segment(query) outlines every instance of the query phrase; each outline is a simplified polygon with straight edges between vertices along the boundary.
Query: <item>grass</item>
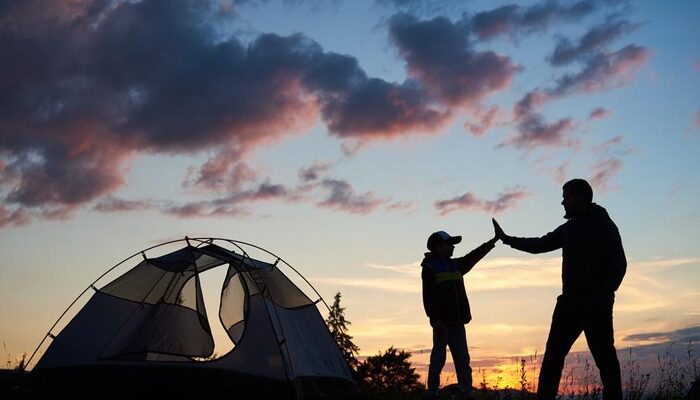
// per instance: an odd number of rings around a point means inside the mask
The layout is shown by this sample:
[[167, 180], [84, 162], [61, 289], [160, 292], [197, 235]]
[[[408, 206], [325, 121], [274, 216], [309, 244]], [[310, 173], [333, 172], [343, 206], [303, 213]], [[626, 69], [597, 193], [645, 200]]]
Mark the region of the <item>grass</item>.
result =
[[[683, 351], [678, 351], [679, 344], [673, 342], [663, 354], [657, 354], [654, 360], [640, 360], [631, 347], [624, 357], [620, 357], [623, 390], [625, 400], [672, 400], [685, 399], [694, 387], [693, 395], [697, 396], [698, 385], [700, 385], [700, 367], [692, 341], [689, 341]], [[587, 357], [577, 354], [575, 359], [567, 361], [560, 381], [559, 396], [560, 400], [602, 400], [602, 387], [597, 366]], [[492, 386], [486, 382], [485, 371], [479, 371], [482, 380], [478, 385], [483, 398], [491, 400], [505, 400], [515, 398], [526, 398], [538, 389], [536, 384], [539, 367], [539, 362], [536, 356], [518, 358], [510, 372], [519, 378], [517, 388], [501, 387], [498, 378]]]
[[[630, 349], [620, 358], [625, 400], [663, 400], [700, 399], [700, 373], [697, 356], [691, 341], [687, 345], [674, 343], [662, 354], [657, 354], [653, 360], [639, 358], [634, 349]], [[502, 387], [502, 380], [497, 379], [493, 384], [487, 384], [484, 370], [475, 371], [474, 376], [477, 388], [475, 394], [477, 400], [533, 400], [539, 368], [538, 356], [520, 357], [514, 361], [510, 372], [518, 376], [517, 387]], [[559, 400], [602, 400], [602, 391], [597, 368], [588, 358], [579, 355], [574, 359], [570, 360], [565, 367], [560, 384]], [[7, 399], [21, 398], [26, 399], [37, 399], [42, 397], [34, 396], [31, 388], [26, 388], [27, 376], [20, 370], [25, 358], [14, 360], [8, 357], [8, 369], [0, 369], [0, 398]], [[459, 399], [454, 380], [448, 380], [441, 390], [441, 399]], [[421, 390], [400, 398], [409, 400], [425, 399], [426, 393]], [[381, 395], [373, 398], [384, 400]], [[686, 346], [680, 352], [679, 346]]]

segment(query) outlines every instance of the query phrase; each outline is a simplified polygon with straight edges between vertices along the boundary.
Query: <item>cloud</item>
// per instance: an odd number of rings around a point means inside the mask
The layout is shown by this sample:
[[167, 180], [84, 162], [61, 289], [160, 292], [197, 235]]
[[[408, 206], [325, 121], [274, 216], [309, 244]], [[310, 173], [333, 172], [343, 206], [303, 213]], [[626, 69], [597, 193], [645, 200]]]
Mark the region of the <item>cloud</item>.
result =
[[560, 38], [550, 58], [550, 64], [557, 66], [566, 65], [575, 61], [579, 61], [597, 53], [602, 48], [619, 37], [634, 30], [636, 27], [627, 21], [621, 20], [609, 20], [600, 25], [595, 27], [590, 30], [575, 44], [566, 38]]
[[695, 125], [696, 127], [700, 127], [700, 109], [696, 111], [695, 118]]
[[314, 182], [319, 180], [323, 174], [329, 170], [333, 165], [335, 163], [329, 162], [314, 162], [311, 166], [307, 167], [303, 167], [299, 170], [298, 175], [302, 182]]
[[571, 160], [567, 160], [552, 171], [553, 176], [555, 181], [558, 183], [563, 185], [567, 180], [568, 173], [569, 167], [570, 169]]
[[591, 168], [593, 174], [589, 181], [592, 187], [597, 191], [607, 191], [610, 187], [610, 180], [621, 171], [623, 165], [621, 160], [616, 157], [611, 157], [593, 165]]
[[491, 94], [508, 88], [514, 75], [519, 69], [509, 58], [490, 51], [478, 51], [471, 48], [466, 27], [460, 22], [454, 23], [444, 17], [437, 17], [430, 20], [421, 21], [406, 13], [400, 13], [390, 18], [389, 23], [390, 38], [397, 47], [401, 55], [407, 62], [409, 74], [416, 79], [436, 98], [450, 107], [475, 107], [481, 99]]
[[609, 117], [612, 113], [610, 110], [602, 107], [597, 107], [590, 112], [589, 115], [588, 119], [591, 120], [597, 119], [601, 119]]
[[557, 80], [557, 84], [552, 93], [563, 95], [575, 92], [585, 92], [590, 93], [603, 91], [628, 84], [634, 78], [634, 74], [646, 63], [652, 54], [646, 48], [635, 45], [628, 45], [620, 50], [610, 53], [600, 53], [592, 56], [581, 71], [563, 76]]
[[351, 184], [344, 180], [332, 179], [325, 179], [320, 182], [321, 187], [327, 190], [327, 194], [326, 199], [317, 204], [320, 206], [336, 210], [344, 211], [355, 214], [367, 214], [373, 211], [380, 206], [386, 204], [388, 200], [379, 198], [372, 192], [367, 192], [360, 194], [356, 194]]
[[626, 155], [633, 151], [628, 148], [623, 149], [619, 150], [623, 142], [623, 137], [619, 135], [614, 137], [592, 147], [593, 152], [597, 154], [611, 154]]
[[663, 259], [644, 261], [632, 261], [634, 268], [639, 269], [649, 269], [653, 270], [660, 269], [665, 269], [699, 263], [700, 259], [692, 258], [675, 258], [671, 259]]
[[99, 201], [93, 208], [96, 211], [106, 213], [123, 212], [127, 212], [151, 209], [157, 206], [154, 202], [146, 200], [127, 200], [118, 198], [111, 196], [107, 196]]
[[580, 1], [569, 4], [563, 4], [558, 1], [543, 1], [532, 6], [526, 7], [515, 5], [505, 5], [489, 11], [479, 12], [471, 18], [469, 26], [472, 32], [476, 34], [480, 39], [491, 39], [503, 35], [525, 34], [544, 30], [552, 23], [558, 21], [575, 21], [593, 12], [596, 5], [596, 1]]
[[[480, 261], [478, 267], [468, 273], [469, 291], [509, 290], [533, 287], [561, 288], [561, 256], [549, 257], [527, 256], [523, 257], [492, 257]], [[361, 265], [373, 271], [360, 277], [329, 277], [313, 278], [316, 281], [335, 286], [348, 286], [380, 291], [410, 293], [420, 293], [420, 261], [396, 265], [389, 265], [366, 262]], [[638, 297], [631, 295], [645, 271], [661, 268], [672, 268], [697, 263], [698, 259], [659, 259], [661, 260], [630, 261], [629, 270], [638, 272], [626, 278], [621, 290], [626, 303], [615, 308], [620, 309], [633, 309], [650, 301], [648, 289], [643, 287]], [[666, 288], [657, 288], [659, 295], [667, 297]], [[654, 297], [652, 302], [658, 302]], [[631, 300], [637, 304], [630, 304]]]
[[484, 134], [493, 127], [503, 123], [504, 117], [503, 111], [497, 106], [493, 106], [486, 109], [478, 108], [473, 112], [473, 120], [464, 123], [464, 128], [474, 135], [476, 136], [480, 136]]
[[516, 119], [522, 119], [532, 115], [538, 108], [551, 99], [551, 95], [546, 92], [541, 90], [534, 90], [525, 94], [516, 104], [514, 108], [514, 115]]
[[339, 137], [365, 140], [376, 138], [389, 138], [403, 135], [407, 132], [416, 132], [433, 133], [440, 129], [449, 119], [450, 113], [432, 101], [422, 87], [414, 82], [408, 81], [401, 85], [391, 84], [383, 80], [374, 78], [365, 81], [343, 96], [325, 103], [322, 108], [323, 116], [327, 123], [331, 133]]
[[662, 342], [675, 342], [686, 343], [692, 340], [692, 341], [697, 342], [700, 338], [700, 325], [671, 331], [657, 332], [651, 332], [629, 335], [623, 338], [624, 341], [637, 342], [653, 342], [657, 343]]
[[25, 210], [21, 209], [11, 211], [6, 209], [4, 205], [0, 204], [0, 227], [19, 226], [27, 225], [30, 221], [30, 217]]
[[[452, 114], [413, 79], [397, 84], [367, 76], [354, 57], [324, 51], [319, 44], [300, 34], [287, 35], [261, 34], [246, 44], [235, 37], [222, 37], [213, 24], [222, 12], [215, 4], [190, 0], [123, 2], [84, 1], [64, 3], [29, 0], [9, 3], [0, 9], [0, 36], [3, 42], [0, 55], [7, 62], [0, 75], [0, 154], [5, 165], [0, 172], [0, 190], [8, 215], [65, 217], [78, 208], [112, 194], [122, 187], [131, 159], [140, 154], [197, 154], [208, 151], [213, 155], [186, 177], [184, 186], [232, 194], [257, 181], [256, 172], [245, 162], [251, 153], [263, 145], [309, 129], [321, 118], [332, 135], [363, 140], [385, 139], [413, 132], [435, 132]], [[173, 211], [184, 216], [197, 206]]]
[[[239, 160], [245, 157], [244, 153], [241, 148], [227, 147], [229, 148], [220, 149], [217, 154], [209, 158], [205, 163], [201, 165], [197, 173], [196, 177], [188, 176], [184, 182], [184, 187], [196, 187], [214, 191], [229, 191], [236, 190], [242, 187], [244, 183], [250, 182], [254, 182], [257, 177], [257, 172], [245, 163]], [[191, 169], [188, 175], [193, 174]]]
[[535, 89], [525, 94], [515, 105], [513, 109], [513, 120], [516, 130], [505, 140], [500, 143], [498, 147], [509, 146], [527, 150], [542, 146], [559, 147], [578, 147], [579, 141], [569, 138], [577, 125], [572, 118], [563, 118], [551, 123], [547, 122], [542, 114], [537, 111], [544, 104], [556, 98], [548, 90]]
[[531, 149], [540, 146], [565, 147], [578, 146], [578, 141], [568, 137], [576, 126], [575, 122], [570, 118], [563, 118], [551, 123], [547, 123], [542, 115], [538, 114], [530, 114], [518, 122], [515, 134], [501, 143], [501, 146], [510, 145], [520, 149]]
[[479, 210], [487, 213], [498, 214], [516, 206], [518, 202], [529, 195], [524, 189], [516, 187], [516, 188], [507, 190], [502, 193], [494, 200], [484, 200], [477, 197], [471, 192], [467, 192], [459, 196], [448, 199], [435, 201], [434, 205], [440, 215], [446, 215], [455, 211], [462, 210]]

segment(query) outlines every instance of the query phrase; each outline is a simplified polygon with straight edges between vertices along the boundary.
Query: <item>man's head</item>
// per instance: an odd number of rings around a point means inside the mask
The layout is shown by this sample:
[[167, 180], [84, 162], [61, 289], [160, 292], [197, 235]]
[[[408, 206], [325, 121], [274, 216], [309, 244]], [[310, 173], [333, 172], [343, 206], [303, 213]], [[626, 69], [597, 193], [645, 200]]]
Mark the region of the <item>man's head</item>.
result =
[[562, 188], [563, 191], [562, 196], [563, 199], [561, 203], [564, 207], [565, 211], [565, 218], [570, 218], [579, 214], [588, 207], [592, 203], [593, 193], [592, 189], [588, 182], [583, 179], [572, 179], [564, 184]]
[[460, 243], [462, 239], [461, 236], [452, 236], [442, 230], [431, 234], [428, 239], [427, 244], [427, 248], [439, 258], [449, 258], [453, 255], [454, 249], [454, 245]]

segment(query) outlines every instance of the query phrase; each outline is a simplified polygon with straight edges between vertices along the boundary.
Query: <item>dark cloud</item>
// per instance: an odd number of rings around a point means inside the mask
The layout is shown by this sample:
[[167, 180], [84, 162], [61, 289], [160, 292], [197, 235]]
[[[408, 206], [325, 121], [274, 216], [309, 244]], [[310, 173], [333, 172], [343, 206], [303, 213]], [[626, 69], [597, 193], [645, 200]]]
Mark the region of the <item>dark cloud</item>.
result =
[[602, 119], [607, 117], [611, 115], [613, 113], [610, 110], [602, 107], [597, 107], [591, 111], [588, 118], [589, 120], [598, 119]]
[[429, 92], [443, 103], [451, 107], [462, 106], [473, 107], [482, 99], [490, 94], [506, 89], [519, 68], [509, 58], [490, 51], [476, 51], [469, 46], [467, 26], [460, 22], [454, 23], [444, 17], [437, 17], [430, 20], [422, 21], [409, 14], [401, 13], [392, 17], [389, 21], [390, 38], [398, 48], [400, 54], [407, 62], [409, 74], [420, 82]]
[[370, 139], [376, 137], [392, 137], [404, 134], [408, 131], [435, 132], [443, 126], [450, 116], [449, 112], [436, 105], [418, 84], [408, 81], [401, 85], [394, 85], [379, 79], [368, 79], [345, 96], [324, 104], [322, 108], [323, 117], [332, 133], [340, 137], [358, 139]]
[[250, 211], [243, 207], [235, 206], [225, 206], [211, 207], [209, 202], [199, 202], [197, 203], [190, 203], [182, 205], [168, 207], [163, 210], [165, 213], [180, 218], [190, 218], [213, 217], [248, 217], [251, 215]]
[[546, 121], [545, 116], [538, 112], [542, 105], [555, 98], [546, 90], [536, 89], [525, 94], [515, 105], [513, 111], [513, 120], [516, 130], [509, 138], [502, 142], [500, 146], [508, 145], [527, 150], [542, 146], [561, 147], [577, 147], [580, 142], [570, 137], [577, 125], [572, 118], [563, 118], [551, 123]]
[[298, 171], [298, 175], [301, 181], [306, 183], [311, 182], [315, 182], [319, 180], [325, 172], [326, 172], [335, 164], [331, 162], [315, 162], [308, 167], [303, 167]]
[[146, 200], [128, 200], [117, 198], [113, 196], [107, 196], [99, 201], [93, 208], [96, 211], [105, 213], [126, 212], [145, 210], [154, 208], [158, 205], [155, 202]]
[[572, 118], [563, 118], [548, 124], [540, 114], [531, 114], [521, 119], [517, 125], [517, 130], [514, 135], [504, 141], [501, 145], [511, 145], [520, 149], [531, 149], [540, 146], [565, 147], [578, 146], [578, 141], [569, 137], [576, 125]]
[[526, 7], [515, 5], [505, 5], [492, 10], [477, 13], [472, 17], [469, 25], [472, 32], [482, 39], [490, 39], [502, 35], [510, 35], [528, 33], [545, 30], [550, 24], [559, 21], [575, 21], [593, 12], [596, 8], [596, 1], [583, 1], [567, 4], [557, 1], [548, 0]]
[[623, 338], [624, 341], [631, 341], [635, 342], [642, 341], [665, 342], [682, 342], [680, 343], [691, 341], [696, 342], [700, 340], [700, 325], [672, 331], [656, 332], [629, 335]]
[[[0, 155], [4, 163], [0, 175], [0, 190], [8, 215], [66, 216], [79, 207], [111, 194], [124, 184], [124, 174], [132, 158], [141, 153], [194, 154], [205, 151], [214, 155], [186, 179], [185, 186], [239, 195], [244, 185], [256, 181], [256, 173], [244, 162], [250, 153], [264, 144], [310, 128], [321, 117], [333, 134], [342, 137], [369, 140], [419, 132], [435, 131], [450, 118], [450, 112], [430, 97], [418, 82], [392, 83], [366, 76], [355, 58], [324, 51], [317, 43], [299, 34], [284, 36], [263, 33], [246, 45], [234, 37], [221, 38], [210, 22], [221, 15], [220, 3], [190, 0], [123, 2], [88, 0], [77, 2], [26, 1], [4, 2], [0, 12], [0, 59], [8, 60], [0, 71]], [[188, 216], [187, 208], [172, 212]]]
[[572, 43], [568, 38], [561, 38], [557, 44], [550, 59], [551, 64], [557, 66], [564, 65], [587, 58], [597, 53], [608, 44], [625, 34], [630, 32], [637, 27], [631, 24], [627, 21], [621, 20], [611, 20], [593, 28], [586, 33], [577, 43]]
[[551, 97], [547, 92], [540, 90], [534, 90], [525, 94], [516, 104], [514, 108], [514, 115], [516, 119], [521, 119], [531, 115], [542, 105], [551, 99]]
[[318, 204], [320, 206], [356, 214], [367, 214], [373, 211], [379, 207], [386, 204], [389, 200], [379, 198], [372, 192], [367, 192], [360, 194], [356, 194], [351, 184], [344, 180], [332, 179], [325, 179], [320, 182], [321, 187], [327, 190], [327, 198]]
[[440, 215], [446, 215], [455, 211], [462, 210], [476, 210], [494, 214], [498, 214], [516, 206], [518, 202], [528, 196], [527, 191], [521, 188], [516, 188], [505, 191], [493, 200], [486, 200], [479, 198], [472, 192], [467, 192], [462, 195], [448, 199], [435, 201], [434, 205]]
[[646, 48], [635, 45], [629, 45], [613, 53], [599, 53], [591, 57], [582, 70], [578, 72], [565, 75], [558, 79], [556, 87], [551, 90], [553, 94], [561, 96], [575, 92], [598, 92], [626, 85], [633, 79], [635, 73], [645, 65], [651, 54]]

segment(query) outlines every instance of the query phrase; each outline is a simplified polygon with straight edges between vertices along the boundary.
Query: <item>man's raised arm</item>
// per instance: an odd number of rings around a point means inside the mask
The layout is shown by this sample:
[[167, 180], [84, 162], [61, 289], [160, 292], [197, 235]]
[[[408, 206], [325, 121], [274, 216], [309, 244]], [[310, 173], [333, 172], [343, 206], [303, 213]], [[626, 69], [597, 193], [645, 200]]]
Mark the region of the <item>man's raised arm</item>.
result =
[[518, 250], [534, 254], [552, 251], [562, 247], [561, 226], [541, 237], [524, 238], [511, 236], [506, 234], [495, 219], [492, 219], [496, 236], [498, 238], [504, 243]]

